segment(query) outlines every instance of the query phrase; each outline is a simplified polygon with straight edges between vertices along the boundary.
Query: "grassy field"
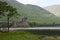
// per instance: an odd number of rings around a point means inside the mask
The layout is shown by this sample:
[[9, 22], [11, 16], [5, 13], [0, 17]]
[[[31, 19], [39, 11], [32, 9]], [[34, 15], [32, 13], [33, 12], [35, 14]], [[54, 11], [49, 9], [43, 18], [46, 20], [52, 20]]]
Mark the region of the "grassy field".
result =
[[10, 31], [12, 32], [8, 32], [2, 33], [0, 31], [0, 40], [60, 40], [60, 36], [54, 35], [56, 36], [51, 35], [53, 36], [49, 35], [51, 36], [45, 35], [40, 35], [42, 34], [38, 35], [38, 33], [36, 31], [37, 34], [31, 33], [32, 32], [20, 31]]
[[32, 34], [27, 32], [22, 32], [18, 31], [20, 32], [14, 31], [13, 32], [1, 33], [0, 34], [0, 40], [39, 40], [37, 35]]

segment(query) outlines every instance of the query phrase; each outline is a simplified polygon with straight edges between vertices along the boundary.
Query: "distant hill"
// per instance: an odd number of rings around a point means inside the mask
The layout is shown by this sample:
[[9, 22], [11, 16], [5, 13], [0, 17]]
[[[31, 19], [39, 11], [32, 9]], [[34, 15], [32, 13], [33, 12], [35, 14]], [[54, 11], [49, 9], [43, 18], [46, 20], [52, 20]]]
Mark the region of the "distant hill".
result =
[[57, 16], [59, 16], [60, 18], [60, 5], [54, 5], [50, 6], [44, 8], [46, 9]]
[[[7, 2], [12, 6], [18, 9], [18, 13], [22, 15], [20, 16], [19, 17], [18, 21], [20, 21], [23, 17], [27, 17], [29, 22], [34, 22], [44, 24], [54, 23], [52, 22], [60, 23], [60, 21], [59, 17], [58, 17], [46, 10], [40, 7], [35, 5], [27, 4], [25, 5], [14, 0], [0, 0], [1, 1], [6, 1]], [[13, 19], [16, 20], [18, 19]], [[4, 18], [4, 20], [5, 20], [5, 19]]]

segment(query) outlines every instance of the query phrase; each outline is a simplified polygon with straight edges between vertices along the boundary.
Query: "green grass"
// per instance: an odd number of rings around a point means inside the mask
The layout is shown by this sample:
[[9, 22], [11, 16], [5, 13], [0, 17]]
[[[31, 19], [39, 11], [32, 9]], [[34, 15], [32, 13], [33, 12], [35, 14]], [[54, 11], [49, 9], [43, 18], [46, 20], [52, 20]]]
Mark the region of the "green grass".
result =
[[47, 37], [42, 40], [59, 40], [57, 38], [51, 37]]
[[42, 35], [34, 34], [30, 32], [22, 31], [14, 31], [10, 32], [0, 33], [0, 40], [43, 40], [41, 39], [46, 40], [60, 40], [60, 36], [54, 36]]
[[37, 35], [36, 35], [26, 32], [14, 31], [12, 32], [0, 33], [0, 40], [39, 40]]
[[60, 40], [60, 36], [54, 36], [56, 37], [52, 36], [48, 36], [42, 39], [45, 40]]

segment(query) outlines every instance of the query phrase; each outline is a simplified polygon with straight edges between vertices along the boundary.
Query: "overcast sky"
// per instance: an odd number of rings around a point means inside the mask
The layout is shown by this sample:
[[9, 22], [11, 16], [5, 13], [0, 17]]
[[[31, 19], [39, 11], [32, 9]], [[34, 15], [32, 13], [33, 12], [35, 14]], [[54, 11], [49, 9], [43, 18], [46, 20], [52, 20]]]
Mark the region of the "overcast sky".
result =
[[30, 4], [37, 5], [43, 7], [47, 7], [48, 6], [60, 4], [60, 0], [16, 0], [24, 4]]

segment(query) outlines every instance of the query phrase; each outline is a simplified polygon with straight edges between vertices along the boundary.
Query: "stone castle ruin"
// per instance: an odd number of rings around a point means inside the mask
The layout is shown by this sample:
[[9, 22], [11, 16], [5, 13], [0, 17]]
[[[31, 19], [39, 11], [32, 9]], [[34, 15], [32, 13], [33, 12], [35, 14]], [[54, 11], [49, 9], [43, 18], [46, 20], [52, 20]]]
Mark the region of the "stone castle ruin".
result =
[[17, 25], [28, 25], [28, 19], [29, 18], [25, 17], [23, 18], [22, 19], [22, 20], [17, 22], [13, 22], [13, 27], [17, 27]]

